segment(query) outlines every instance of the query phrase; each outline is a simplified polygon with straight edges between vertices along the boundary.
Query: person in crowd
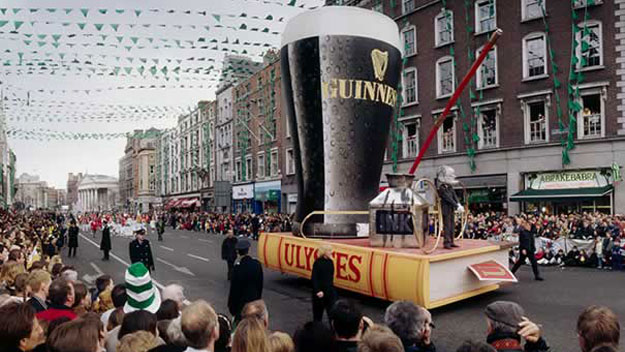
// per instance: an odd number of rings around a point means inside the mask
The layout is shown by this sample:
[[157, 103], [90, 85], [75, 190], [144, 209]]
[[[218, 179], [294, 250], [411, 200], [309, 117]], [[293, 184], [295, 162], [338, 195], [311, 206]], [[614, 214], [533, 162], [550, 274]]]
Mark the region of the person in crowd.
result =
[[26, 300], [28, 291], [27, 283], [28, 275], [27, 273], [23, 273], [19, 274], [15, 277], [13, 295], [16, 299], [17, 300], [23, 303]]
[[[514, 352], [512, 351], [538, 352], [549, 351], [549, 347], [541, 335], [541, 331], [538, 325], [532, 322], [525, 317], [525, 313], [522, 307], [515, 302], [503, 301], [497, 301], [488, 305], [484, 311], [487, 319], [487, 332], [488, 330], [487, 342], [499, 352]], [[525, 341], [525, 347], [520, 346], [523, 338]]]
[[369, 328], [358, 344], [357, 352], [405, 352], [401, 341], [388, 327], [380, 325], [376, 325]]
[[80, 282], [73, 283], [75, 297], [75, 301], [72, 309], [76, 315], [76, 316], [80, 317], [84, 315], [90, 311], [92, 303], [91, 299], [91, 295], [87, 287], [84, 283]]
[[534, 234], [535, 230], [530, 223], [526, 220], [522, 218], [520, 226], [519, 241], [520, 253], [519, 258], [510, 271], [514, 274], [524, 262], [525, 263], [526, 257], [530, 261], [534, 275], [536, 281], [542, 281], [543, 279], [540, 275], [538, 269], [538, 265], [535, 256], [535, 247]]
[[366, 328], [367, 323], [366, 323], [360, 310], [352, 300], [340, 299], [333, 306], [330, 313], [330, 322], [335, 334], [335, 352], [355, 352], [357, 349], [357, 344], [360, 340], [363, 332]]
[[329, 312], [337, 298], [336, 290], [335, 290], [333, 282], [334, 278], [334, 264], [332, 260], [332, 247], [327, 244], [322, 244], [318, 250], [318, 256], [313, 265], [311, 278], [313, 290], [312, 295], [313, 321], [322, 321], [324, 309], [329, 316]]
[[[268, 336], [268, 340], [269, 348], [270, 352], [295, 352], [295, 347], [292, 338], [287, 334], [283, 332], [274, 332]], [[392, 350], [388, 352], [393, 352]]]
[[103, 251], [103, 256], [102, 260], [104, 261], [108, 261], [109, 259], [109, 253], [112, 248], [111, 244], [110, 229], [110, 228], [107, 221], [103, 220], [102, 236], [100, 246], [100, 250]]
[[127, 300], [126, 288], [124, 284], [116, 284], [111, 291], [111, 300], [113, 304], [113, 308], [110, 308], [104, 312], [101, 316], [101, 320], [104, 325], [108, 324], [109, 316], [118, 308], [123, 308]]
[[200, 351], [210, 352], [215, 351], [215, 341], [219, 339], [219, 332], [220, 330], [217, 315], [211, 305], [202, 300], [198, 300], [183, 309], [181, 317], [181, 328], [188, 346], [185, 352], [202, 352]]
[[145, 230], [143, 227], [137, 226], [134, 231], [136, 238], [129, 245], [129, 253], [130, 259], [132, 264], [139, 262], [143, 263], [148, 270], [153, 271], [155, 270], [153, 258], [149, 240], [145, 239]]
[[15, 287], [15, 280], [17, 276], [26, 272], [24, 265], [16, 261], [10, 261], [4, 264], [3, 263], [0, 273], [0, 281], [4, 282], [5, 286], [10, 292], [14, 293]]
[[228, 307], [231, 314], [235, 317], [235, 321], [239, 321], [241, 317], [241, 310], [246, 303], [256, 300], [261, 299], [263, 286], [263, 271], [260, 262], [253, 258], [248, 254], [250, 246], [250, 242], [246, 239], [242, 239], [237, 242], [236, 247], [237, 253], [241, 258], [239, 262], [235, 265], [231, 282], [228, 300]]
[[70, 226], [68, 230], [68, 246], [69, 250], [68, 253], [68, 257], [75, 257], [76, 255], [78, 244], [78, 239], [79, 229], [77, 225], [75, 220], [70, 221]]
[[99, 319], [87, 317], [78, 319], [58, 325], [51, 334], [47, 341], [47, 347], [49, 352], [98, 352], [102, 351], [105, 337], [104, 329]]
[[252, 230], [252, 239], [256, 241], [258, 240], [259, 236], [260, 224], [260, 220], [256, 214], [252, 214], [251, 224]]
[[457, 348], [456, 352], [497, 352], [494, 347], [484, 342], [478, 341], [473, 341], [469, 340], [464, 342]]
[[112, 313], [110, 314], [109, 315], [108, 320], [106, 326], [106, 331], [108, 332], [118, 327], [122, 324], [125, 314], [123, 310], [123, 306], [118, 308], [114, 309]]
[[159, 309], [156, 314], [157, 319], [158, 321], [165, 320], [171, 320], [177, 318], [179, 314], [178, 304], [174, 300], [170, 299], [165, 299], [163, 294], [163, 300]]
[[154, 348], [159, 345], [157, 337], [151, 333], [144, 331], [139, 331], [126, 335], [122, 337], [117, 348], [117, 352], [146, 352]]
[[176, 303], [178, 312], [181, 312], [184, 306], [190, 302], [186, 300], [184, 292], [184, 288], [178, 284], [172, 284], [165, 286], [162, 290], [161, 294], [162, 300], [172, 300]]
[[311, 321], [306, 323], [295, 331], [294, 336], [295, 352], [305, 352], [334, 351], [334, 337], [331, 330], [323, 323]]
[[623, 247], [621, 247], [620, 239], [616, 238], [612, 247], [611, 258], [612, 266], [612, 270], [622, 270], [623, 264], [623, 255], [625, 251], [624, 251]]
[[[596, 268], [598, 269], [602, 269], [603, 267], [603, 238], [599, 236], [596, 236], [594, 240], [594, 247], [593, 249], [596, 256], [597, 263], [596, 264]], [[605, 231], [604, 234], [605, 236]]]
[[267, 330], [269, 326], [269, 313], [266, 305], [263, 300], [256, 300], [246, 304], [243, 308], [241, 314], [241, 319], [252, 318], [257, 318], [262, 322]]
[[64, 316], [72, 320], [76, 319], [76, 315], [73, 311], [71, 307], [73, 307], [75, 300], [74, 288], [72, 283], [62, 278], [58, 278], [50, 284], [48, 297], [49, 301], [48, 308], [41, 312], [37, 313], [37, 318], [49, 322]]
[[60, 277], [66, 280], [71, 282], [75, 282], [78, 281], [78, 272], [72, 267], [65, 267], [61, 270], [61, 274]]
[[[165, 332], [165, 336], [161, 335], [165, 341], [165, 343], [154, 348], [149, 352], [184, 352], [187, 348], [187, 343], [181, 328], [181, 317], [179, 317], [170, 321]], [[219, 352], [216, 349], [215, 352]]]
[[226, 237], [222, 242], [221, 255], [223, 260], [227, 262], [227, 269], [228, 267], [227, 276], [228, 280], [231, 280], [232, 276], [233, 267], [237, 257], [236, 249], [236, 245], [238, 240], [234, 235], [233, 231], [229, 230]]
[[579, 316], [577, 322], [577, 331], [580, 348], [582, 352], [587, 352], [596, 351], [603, 346], [607, 346], [617, 351], [618, 349], [620, 337], [620, 324], [616, 315], [612, 310], [604, 306], [588, 306]]
[[144, 310], [137, 310], [132, 312], [125, 314], [117, 336], [119, 341], [125, 336], [133, 333], [139, 331], [145, 331], [157, 336], [157, 320], [156, 315], [148, 311]]
[[34, 308], [28, 304], [13, 302], [0, 307], [0, 351], [15, 352], [25, 352], [32, 351], [38, 346], [45, 342], [45, 334], [36, 317]]
[[165, 221], [163, 217], [161, 217], [156, 224], [157, 235], [158, 237], [158, 241], [163, 241], [163, 235], [165, 231]]
[[102, 313], [114, 308], [112, 300], [112, 290], [114, 286], [114, 282], [110, 275], [100, 275], [95, 281], [96, 289], [92, 296], [93, 306], [93, 310], [98, 313]]
[[247, 318], [240, 321], [236, 328], [233, 338], [231, 352], [270, 352], [268, 339], [264, 325], [259, 319], [253, 318]]
[[27, 285], [30, 289], [31, 294], [31, 298], [26, 302], [30, 305], [35, 309], [36, 313], [42, 312], [47, 309], [47, 300], [48, 296], [49, 288], [51, 284], [51, 277], [49, 273], [44, 270], [35, 270], [30, 272], [27, 279]]
[[231, 348], [232, 336], [231, 338], [232, 332], [232, 326], [228, 317], [222, 314], [218, 314], [219, 332], [219, 337], [215, 343], [214, 347], [216, 352], [230, 352]]
[[386, 309], [384, 317], [384, 322], [400, 339], [406, 352], [435, 352], [436, 348], [432, 338], [432, 328], [434, 327], [431, 314], [424, 308], [420, 307], [409, 301], [397, 301], [392, 304]]

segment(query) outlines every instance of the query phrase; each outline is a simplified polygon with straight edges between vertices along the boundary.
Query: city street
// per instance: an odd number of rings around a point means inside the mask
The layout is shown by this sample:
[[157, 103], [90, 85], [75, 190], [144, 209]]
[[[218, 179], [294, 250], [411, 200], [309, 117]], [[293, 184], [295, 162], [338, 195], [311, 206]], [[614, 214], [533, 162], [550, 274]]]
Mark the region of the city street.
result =
[[[436, 309], [432, 311], [435, 325], [434, 338], [439, 351], [453, 351], [466, 339], [485, 339], [486, 327], [482, 310], [490, 302], [497, 300], [510, 300], [518, 302], [524, 307], [529, 318], [542, 325], [545, 337], [554, 351], [578, 350], [575, 328], [577, 316], [584, 307], [593, 304], [607, 305], [620, 316], [625, 316], [625, 307], [622, 296], [625, 278], [621, 273], [578, 268], [541, 268], [546, 281], [535, 282], [528, 266], [519, 271], [520, 283], [508, 286], [498, 291]], [[156, 268], [153, 277], [159, 284], [164, 285], [175, 282], [184, 285], [188, 300], [202, 298], [214, 305], [217, 311], [227, 313], [227, 300], [229, 285], [226, 279], [226, 264], [221, 260], [220, 252], [222, 236], [189, 231], [174, 231], [167, 227], [164, 242], [158, 242], [154, 233], [148, 236], [152, 245]], [[293, 333], [297, 327], [312, 317], [309, 281], [265, 269], [265, 280], [263, 298], [267, 303], [270, 313], [270, 329]], [[89, 233], [81, 233], [77, 258], [66, 259], [66, 249], [63, 258], [65, 263], [76, 266], [85, 281], [90, 281], [103, 272], [112, 275], [116, 283], [123, 281], [124, 269], [128, 262], [128, 245], [130, 238], [113, 237], [111, 261], [101, 261], [102, 254], [99, 250], [100, 231], [95, 238]], [[382, 322], [387, 302], [340, 290], [340, 296], [357, 300], [365, 314], [377, 322]], [[251, 253], [256, 253], [255, 242]]]

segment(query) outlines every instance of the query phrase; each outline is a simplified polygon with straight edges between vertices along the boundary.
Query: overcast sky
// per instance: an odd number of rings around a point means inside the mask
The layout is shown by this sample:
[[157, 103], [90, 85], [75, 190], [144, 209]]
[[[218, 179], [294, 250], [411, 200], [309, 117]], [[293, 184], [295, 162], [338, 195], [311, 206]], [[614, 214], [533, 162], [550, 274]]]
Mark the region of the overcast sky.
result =
[[[0, 13], [0, 23], [10, 21], [0, 28], [0, 87], [5, 97], [5, 110], [8, 129], [65, 131], [87, 133], [117, 133], [152, 127], [162, 128], [173, 127], [181, 111], [186, 111], [200, 100], [213, 100], [216, 82], [209, 80], [220, 76], [216, 69], [206, 76], [203, 71], [213, 65], [219, 70], [224, 48], [248, 51], [253, 59], [259, 61], [267, 47], [241, 44], [248, 42], [268, 43], [277, 48], [281, 37], [270, 32], [282, 32], [288, 18], [309, 8], [322, 5], [324, 0], [295, 0], [295, 6], [286, 6], [294, 0], [111, 0], [105, 2], [60, 0], [0, 0], [0, 9], [8, 9], [5, 14]], [[84, 172], [118, 176], [118, 162], [123, 153], [125, 139], [103, 140], [28, 140], [9, 138], [9, 144], [17, 156], [17, 176], [24, 172], [38, 174], [41, 179], [58, 188], [65, 188], [68, 172]], [[55, 74], [16, 74], [20, 70], [27, 73], [27, 62], [37, 63], [36, 59], [53, 59], [50, 63], [70, 66], [70, 71], [59, 71]], [[88, 67], [107, 68], [111, 72], [117, 66], [122, 68], [118, 76], [89, 76]], [[155, 79], [146, 69], [152, 66], [168, 67], [168, 81], [160, 71]], [[201, 73], [171, 73], [176, 66], [203, 69]], [[178, 87], [162, 89], [128, 89], [128, 86], [164, 85]], [[218, 39], [219, 50], [202, 49], [198, 46], [214, 46], [212, 39]], [[146, 67], [145, 78], [140, 77], [136, 69], [141, 66]], [[124, 76], [123, 68], [131, 68], [133, 77]], [[56, 48], [51, 34], [61, 34]], [[197, 48], [192, 50], [187, 40], [195, 41]], [[15, 20], [24, 22], [15, 32]], [[98, 66], [85, 66], [86, 59]], [[88, 9], [88, 16], [84, 16], [80, 9]], [[117, 32], [109, 24], [119, 24]], [[269, 33], [261, 33], [264, 27], [270, 28]], [[201, 36], [209, 43], [197, 42]], [[59, 8], [56, 12], [45, 11], [51, 8]], [[111, 117], [113, 122], [106, 122], [105, 116]], [[137, 9], [142, 11], [138, 18], [135, 13]], [[240, 45], [232, 45], [238, 38]], [[139, 58], [150, 60], [144, 64]], [[67, 14], [64, 9], [75, 9]], [[14, 8], [23, 8], [15, 14]], [[274, 20], [265, 20], [269, 14]], [[125, 9], [122, 14], [114, 10]], [[96, 25], [104, 24], [100, 31]], [[179, 42], [185, 49], [177, 48]], [[116, 37], [123, 37], [121, 44]], [[80, 64], [70, 63], [76, 59]], [[133, 29], [128, 24], [137, 24]], [[165, 43], [173, 48], [164, 48]], [[104, 15], [100, 9], [108, 10]], [[82, 31], [79, 24], [85, 24]]]

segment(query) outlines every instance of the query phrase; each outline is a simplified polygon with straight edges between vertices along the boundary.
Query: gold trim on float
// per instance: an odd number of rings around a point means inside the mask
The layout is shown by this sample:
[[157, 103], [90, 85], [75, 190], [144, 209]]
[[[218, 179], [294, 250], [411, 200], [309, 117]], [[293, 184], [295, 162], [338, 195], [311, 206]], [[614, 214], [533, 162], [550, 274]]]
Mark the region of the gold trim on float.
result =
[[429, 263], [435, 262], [458, 258], [469, 256], [477, 254], [481, 254], [496, 251], [503, 249], [498, 245], [491, 245], [489, 246], [476, 248], [465, 250], [461, 250], [443, 254], [431, 256], [429, 258]]
[[311, 216], [316, 215], [369, 215], [369, 211], [355, 210], [333, 211], [335, 210], [317, 210], [310, 213], [304, 218], [300, 224], [300, 235], [304, 238], [308, 238], [304, 232], [304, 224]]
[[429, 309], [436, 308], [459, 301], [479, 295], [488, 292], [496, 290], [501, 287], [499, 284], [495, 284], [486, 286], [451, 297], [438, 300], [430, 302], [427, 302], [426, 308]]

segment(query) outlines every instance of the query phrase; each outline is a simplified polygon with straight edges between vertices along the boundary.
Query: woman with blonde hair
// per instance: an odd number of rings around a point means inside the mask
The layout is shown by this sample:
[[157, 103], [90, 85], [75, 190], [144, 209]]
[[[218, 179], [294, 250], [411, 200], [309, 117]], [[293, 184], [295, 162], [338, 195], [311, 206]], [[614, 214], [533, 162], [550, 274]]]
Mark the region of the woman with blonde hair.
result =
[[62, 264], [62, 260], [60, 256], [58, 255], [54, 255], [50, 260], [48, 266], [48, 272], [52, 273], [54, 265], [57, 264]]
[[268, 338], [266, 334], [266, 330], [262, 321], [256, 318], [245, 318], [237, 325], [232, 344], [231, 352], [270, 352]]
[[294, 352], [295, 348], [293, 341], [289, 335], [285, 333], [281, 332], [275, 332], [270, 335], [268, 339], [271, 352]]
[[14, 290], [15, 280], [18, 275], [26, 272], [24, 265], [18, 262], [14, 261], [10, 261], [2, 264], [2, 269], [0, 273], [0, 279], [4, 284], [4, 286], [10, 290]]
[[125, 335], [120, 341], [117, 347], [116, 352], [146, 352], [158, 346], [159, 342], [156, 336], [149, 332], [145, 331], [138, 331], [133, 333]]
[[322, 321], [324, 309], [328, 315], [332, 306], [337, 299], [336, 291], [333, 284], [334, 274], [334, 264], [332, 260], [332, 247], [328, 244], [322, 244], [319, 248], [317, 254], [317, 258], [313, 264], [311, 281], [312, 281], [313, 290], [312, 294], [313, 314], [313, 321]]

